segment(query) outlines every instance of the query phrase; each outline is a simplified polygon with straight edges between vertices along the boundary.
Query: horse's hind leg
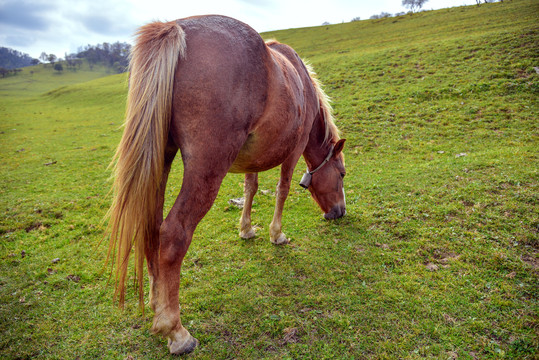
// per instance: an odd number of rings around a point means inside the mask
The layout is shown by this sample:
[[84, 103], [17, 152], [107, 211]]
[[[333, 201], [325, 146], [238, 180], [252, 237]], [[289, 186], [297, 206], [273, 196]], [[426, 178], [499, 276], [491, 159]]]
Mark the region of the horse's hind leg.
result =
[[184, 176], [181, 191], [168, 215], [161, 226], [159, 239], [160, 243], [158, 264], [153, 286], [155, 313], [152, 330], [169, 338], [169, 349], [172, 354], [180, 354], [190, 352], [197, 346], [198, 342], [182, 325], [180, 318], [179, 295], [180, 273], [182, 262], [190, 245], [194, 231], [197, 225], [211, 207], [218, 193], [219, 188], [235, 156], [228, 161], [217, 156], [215, 152], [209, 152], [204, 149], [201, 142], [201, 147], [191, 151], [190, 156], [184, 156]]
[[177, 147], [170, 138], [165, 151], [164, 166], [159, 191], [157, 195], [157, 204], [155, 224], [155, 234], [151, 241], [147, 242], [145, 250], [150, 285], [149, 298], [150, 307], [155, 311], [154, 283], [154, 275], [157, 271], [159, 252], [159, 231], [163, 221], [163, 211], [166, 186], [172, 164], [177, 152]]
[[251, 214], [253, 199], [258, 189], [258, 173], [249, 173], [245, 175], [244, 190], [245, 201], [240, 220], [240, 237], [245, 239], [249, 239], [255, 237], [255, 231], [251, 224]]

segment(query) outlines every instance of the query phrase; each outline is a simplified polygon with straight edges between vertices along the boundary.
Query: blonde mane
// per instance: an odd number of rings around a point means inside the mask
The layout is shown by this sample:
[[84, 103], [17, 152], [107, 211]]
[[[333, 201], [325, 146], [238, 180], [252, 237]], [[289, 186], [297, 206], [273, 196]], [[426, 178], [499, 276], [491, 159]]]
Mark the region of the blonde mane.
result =
[[338, 129], [334, 122], [333, 111], [331, 104], [331, 100], [328, 95], [324, 92], [322, 83], [321, 83], [311, 65], [307, 62], [303, 61], [307, 69], [312, 81], [312, 83], [317, 93], [320, 105], [321, 117], [324, 122], [325, 128], [325, 135], [324, 142], [335, 142], [340, 138]]
[[[320, 106], [321, 118], [323, 120], [325, 128], [325, 133], [324, 142], [337, 142], [340, 138], [340, 133], [334, 122], [333, 110], [330, 97], [323, 91], [323, 85], [317, 76], [311, 64], [307, 60], [301, 59], [307, 70], [318, 97]], [[266, 45], [269, 46], [282, 43], [274, 39], [265, 40]]]

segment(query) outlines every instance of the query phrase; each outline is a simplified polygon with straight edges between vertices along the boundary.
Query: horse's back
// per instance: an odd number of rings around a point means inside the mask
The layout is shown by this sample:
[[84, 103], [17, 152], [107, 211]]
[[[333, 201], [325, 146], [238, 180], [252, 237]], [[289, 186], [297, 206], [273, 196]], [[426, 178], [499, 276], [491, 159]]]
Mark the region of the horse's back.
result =
[[261, 115], [267, 95], [267, 49], [259, 34], [248, 25], [231, 18], [220, 16], [203, 16], [177, 20], [186, 35], [186, 57], [179, 61], [176, 73], [174, 101], [180, 117], [197, 117], [200, 121], [205, 117], [211, 118], [218, 114], [220, 119], [224, 121], [234, 119], [237, 126], [246, 126], [250, 117]]
[[177, 20], [185, 33], [186, 43], [186, 54], [178, 63], [175, 77], [171, 131], [173, 138], [184, 154], [198, 150], [192, 147], [201, 142], [211, 147], [204, 152], [219, 152], [225, 144], [228, 150], [226, 157], [234, 157], [230, 172], [258, 172], [280, 165], [290, 153], [298, 151], [298, 147], [305, 146], [315, 112], [318, 105], [307, 70], [298, 55], [288, 46], [274, 42], [268, 47], [256, 31], [242, 22], [224, 16], [203, 16]]

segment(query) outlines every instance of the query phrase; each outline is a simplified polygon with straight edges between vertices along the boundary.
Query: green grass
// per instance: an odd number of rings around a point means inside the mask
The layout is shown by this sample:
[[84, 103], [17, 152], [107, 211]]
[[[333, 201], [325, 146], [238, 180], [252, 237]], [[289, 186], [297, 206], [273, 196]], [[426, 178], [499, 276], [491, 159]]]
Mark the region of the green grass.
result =
[[17, 98], [33, 96], [65, 86], [76, 84], [96, 79], [101, 77], [108, 76], [112, 73], [111, 69], [100, 65], [95, 65], [91, 67], [85, 60], [78, 68], [70, 69], [64, 66], [64, 71], [56, 71], [51, 64], [43, 64], [22, 68], [20, 72], [16, 75], [10, 75], [5, 78], [0, 79], [0, 97], [5, 98]]
[[[253, 358], [284, 359], [438, 358], [443, 359], [536, 359], [538, 351], [538, 250], [539, 246], [538, 113], [539, 7], [533, 0], [516, 1], [435, 11], [401, 17], [263, 34], [289, 44], [313, 64], [333, 101], [339, 125], [347, 142], [345, 149], [347, 217], [327, 223], [306, 192], [294, 184], [284, 209], [283, 229], [292, 240], [289, 246], [277, 247], [269, 243], [268, 225], [273, 212], [274, 196], [259, 193], [255, 199], [253, 220], [260, 228], [255, 240], [242, 240], [237, 236], [240, 211], [227, 203], [229, 198], [242, 196], [242, 175], [227, 175], [214, 206], [198, 227], [183, 266], [180, 296], [183, 323], [202, 345], [185, 359]], [[0, 207], [4, 213], [0, 226], [0, 358], [130, 358], [145, 359], [168, 358], [165, 340], [150, 334], [151, 314], [143, 318], [137, 308], [136, 295], [131, 291], [125, 312], [114, 307], [107, 272], [103, 267], [106, 250], [102, 220], [110, 202], [108, 164], [120, 138], [126, 91], [125, 74], [95, 79], [39, 74], [35, 72], [35, 88], [14, 77], [0, 80]], [[181, 186], [181, 164], [176, 162], [167, 190], [167, 207], [171, 206]], [[278, 169], [260, 175], [260, 188], [273, 190], [278, 179]], [[305, 166], [299, 163], [293, 183], [298, 183]]]

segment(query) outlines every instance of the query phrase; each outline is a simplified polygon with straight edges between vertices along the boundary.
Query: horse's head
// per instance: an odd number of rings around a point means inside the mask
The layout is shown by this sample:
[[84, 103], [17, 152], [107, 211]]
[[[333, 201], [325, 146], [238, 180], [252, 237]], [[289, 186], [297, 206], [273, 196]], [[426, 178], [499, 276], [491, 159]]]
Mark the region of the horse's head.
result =
[[324, 213], [325, 219], [336, 219], [346, 215], [346, 207], [343, 180], [345, 175], [344, 156], [342, 152], [344, 145], [345, 139], [341, 139], [335, 145], [322, 164], [317, 168], [305, 174], [300, 184], [302, 186], [310, 191], [312, 196]]

